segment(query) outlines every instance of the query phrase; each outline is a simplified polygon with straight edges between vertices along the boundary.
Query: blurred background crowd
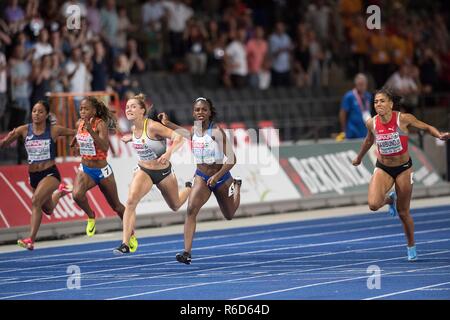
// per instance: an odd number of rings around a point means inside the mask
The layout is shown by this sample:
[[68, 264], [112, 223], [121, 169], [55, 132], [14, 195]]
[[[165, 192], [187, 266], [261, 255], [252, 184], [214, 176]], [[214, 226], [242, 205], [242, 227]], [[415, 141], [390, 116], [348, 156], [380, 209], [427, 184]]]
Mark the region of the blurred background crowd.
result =
[[[81, 92], [113, 90], [124, 100], [128, 94], [142, 91], [157, 100], [156, 96], [167, 89], [170, 94], [191, 87], [192, 91], [182, 97], [188, 105], [203, 87], [214, 92], [243, 90], [247, 92], [270, 91], [274, 88], [289, 88], [282, 95], [292, 95], [295, 99], [296, 92], [315, 92], [316, 96], [341, 96], [347, 90], [352, 88], [355, 75], [362, 72], [367, 76], [370, 88], [375, 89], [387, 84], [405, 98], [405, 105], [411, 112], [421, 103], [436, 103], [432, 95], [448, 92], [450, 87], [449, 2], [444, 0], [425, 1], [419, 0], [314, 0], [309, 1], [287, 0], [101, 0], [70, 1], [58, 0], [5, 0], [0, 4], [0, 132], [28, 119], [33, 103], [46, 97], [47, 92]], [[377, 4], [381, 9], [381, 30], [368, 30], [366, 7]], [[79, 28], [73, 29], [68, 21], [72, 17], [71, 5], [78, 6], [81, 17]], [[175, 79], [163, 88], [157, 76]], [[439, 103], [448, 104], [448, 100], [439, 99]], [[176, 103], [159, 99], [161, 103]], [[242, 100], [246, 96], [236, 96]]]

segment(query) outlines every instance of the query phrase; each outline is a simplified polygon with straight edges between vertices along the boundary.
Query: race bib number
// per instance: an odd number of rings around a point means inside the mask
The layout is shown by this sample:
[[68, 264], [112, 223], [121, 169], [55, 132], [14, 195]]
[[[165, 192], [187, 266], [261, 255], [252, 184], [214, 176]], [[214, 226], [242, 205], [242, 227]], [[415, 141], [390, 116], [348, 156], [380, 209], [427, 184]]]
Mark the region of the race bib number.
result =
[[81, 156], [96, 156], [96, 151], [95, 147], [94, 140], [90, 135], [77, 135], [77, 141], [79, 145], [79, 151]]
[[105, 178], [106, 178], [110, 176], [113, 172], [112, 173], [112, 169], [109, 164], [108, 166], [107, 164], [107, 166], [101, 169], [101, 171], [104, 179]]
[[29, 162], [40, 161], [42, 161], [47, 160], [51, 158], [50, 150], [50, 146], [51, 142], [48, 138], [47, 140], [32, 140], [26, 141], [25, 146], [28, 154], [28, 158]]
[[158, 158], [154, 151], [146, 145], [142, 143], [133, 143], [133, 147], [136, 152], [138, 156], [139, 160], [146, 161], [154, 160]]
[[388, 134], [378, 135], [377, 138], [376, 142], [379, 149], [381, 155], [388, 155], [400, 152], [403, 150], [399, 134], [396, 132]]

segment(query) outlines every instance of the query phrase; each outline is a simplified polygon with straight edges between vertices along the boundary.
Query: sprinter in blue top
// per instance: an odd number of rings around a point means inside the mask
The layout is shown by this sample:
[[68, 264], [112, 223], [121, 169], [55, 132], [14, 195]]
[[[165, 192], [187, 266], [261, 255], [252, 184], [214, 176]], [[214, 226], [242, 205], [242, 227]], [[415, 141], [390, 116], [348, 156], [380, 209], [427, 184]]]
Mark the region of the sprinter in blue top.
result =
[[196, 218], [201, 208], [208, 200], [213, 192], [225, 219], [230, 220], [233, 218], [240, 203], [240, 192], [241, 180], [237, 178], [233, 179], [230, 172], [231, 168], [236, 164], [236, 158], [231, 145], [227, 139], [224, 131], [216, 125], [215, 121], [216, 111], [211, 100], [203, 97], [199, 97], [194, 101], [193, 108], [193, 116], [195, 120], [195, 124], [191, 132], [170, 122], [166, 114], [162, 113], [158, 116], [163, 124], [188, 138], [192, 140], [192, 149], [197, 168], [195, 173], [193, 189], [188, 199], [188, 205], [184, 228], [184, 251], [176, 255], [177, 261], [187, 264], [191, 264], [191, 256], [192, 244], [196, 227]]
[[24, 143], [28, 154], [29, 172], [29, 183], [33, 190], [31, 226], [30, 237], [18, 240], [18, 245], [29, 250], [33, 250], [37, 233], [39, 229], [42, 217], [42, 212], [48, 215], [51, 215], [60, 198], [64, 195], [71, 191], [71, 187], [61, 183], [61, 177], [55, 163], [56, 151], [56, 139], [60, 136], [74, 136], [77, 130], [67, 128], [57, 125], [52, 125], [50, 118], [50, 107], [46, 101], [39, 101], [33, 106], [31, 117], [33, 123], [26, 124], [12, 130], [4, 139], [0, 141], [0, 147], [7, 146], [20, 137], [24, 139]]

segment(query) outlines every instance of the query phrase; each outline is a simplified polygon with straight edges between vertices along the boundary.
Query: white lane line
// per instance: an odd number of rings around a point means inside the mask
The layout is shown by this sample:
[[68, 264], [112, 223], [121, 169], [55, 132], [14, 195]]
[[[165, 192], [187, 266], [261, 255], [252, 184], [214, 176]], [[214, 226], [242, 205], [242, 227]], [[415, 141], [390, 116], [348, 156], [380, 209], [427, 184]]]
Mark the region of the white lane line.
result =
[[[302, 260], [307, 258], [327, 255], [331, 255], [347, 253], [358, 251], [368, 251], [377, 250], [381, 248], [387, 248], [405, 246], [403, 245], [396, 245], [394, 246], [385, 246], [381, 247], [369, 248], [362, 250], [351, 250], [315, 255], [307, 257], [300, 257], [270, 261], [248, 263], [240, 266], [233, 266], [213, 268], [205, 270], [201, 270], [201, 272], [221, 270], [232, 268], [269, 264], [269, 263], [286, 261], [291, 260]], [[130, 281], [131, 280], [147, 280], [152, 279], [169, 277], [173, 275], [178, 275], [180, 272], [173, 272], [171, 273], [162, 275], [147, 277], [105, 282], [83, 286], [82, 288], [103, 286], [109, 284], [116, 284]], [[44, 293], [53, 292], [57, 292], [67, 290], [67, 288], [60, 288], [62, 289], [57, 289], [40, 291], [18, 295], [0, 298], [0, 300], [5, 299], [37, 294]], [[393, 258], [355, 263], [347, 265], [347, 266], [370, 263], [371, 264], [375, 262], [404, 259], [404, 257], [396, 257], [398, 258]], [[436, 252], [428, 254], [422, 254], [422, 256], [434, 255], [449, 252], [450, 250], [446, 250], [448, 251]], [[450, 239], [443, 239], [445, 240], [428, 241], [420, 244], [449, 241]], [[327, 269], [331, 268], [342, 267], [343, 266], [330, 266], [332, 267], [318, 268], [315, 270]], [[184, 272], [183, 275], [196, 273], [200, 270], [193, 270], [195, 271]], [[302, 272], [314, 271], [314, 269], [309, 270], [305, 270]], [[168, 264], [166, 263], [158, 263], [161, 264]]]
[[406, 293], [423, 290], [427, 289], [441, 286], [445, 285], [450, 284], [450, 282], [444, 282], [446, 283], [441, 283], [433, 285], [432, 285], [406, 290], [383, 295], [373, 297], [364, 299], [365, 300], [370, 300], [381, 299], [383, 298], [401, 294]]
[[[367, 219], [363, 219], [354, 221], [350, 221], [331, 223], [325, 223], [305, 226], [287, 227], [270, 229], [270, 233], [298, 230], [302, 230], [325, 227], [333, 227], [357, 224], [369, 222], [386, 221], [379, 218], [371, 218]], [[50, 255], [19, 258], [5, 260], [1, 260], [0, 263], [4, 263], [16, 261], [21, 261], [41, 259], [55, 257], [69, 256], [103, 252], [110, 252], [111, 248], [106, 249], [99, 249], [95, 250], [81, 251], [66, 253]], [[235, 233], [230, 233], [225, 235], [197, 237], [195, 242], [221, 239], [225, 239], [230, 237], [235, 238], [241, 236], [247, 237], [251, 235], [263, 234], [267, 234], [267, 228], [266, 230]], [[140, 244], [140, 248], [161, 245], [178, 243], [182, 243], [183, 239], [178, 240], [163, 241], [146, 244]], [[420, 213], [416, 213], [414, 217], [433, 216], [444, 214], [449, 214], [450, 210], [441, 211]], [[70, 247], [75, 245], [71, 244], [66, 246]], [[433, 222], [434, 220], [426, 220]], [[416, 224], [420, 224], [420, 222], [416, 222]], [[139, 254], [134, 256], [140, 256]]]
[[[380, 236], [354, 239], [339, 241], [320, 243], [311, 244], [307, 245], [300, 245], [283, 248], [270, 249], [264, 250], [252, 251], [244, 252], [240, 252], [228, 255], [228, 257], [233, 256], [245, 255], [266, 252], [270, 252], [291, 249], [298, 249], [303, 248], [323, 246], [327, 246], [333, 244], [338, 244], [355, 242], [369, 240], [379, 239], [383, 239], [389, 237], [394, 237], [403, 236], [403, 233], [396, 234], [386, 235]], [[128, 266], [124, 267], [85, 272], [82, 274], [96, 274], [106, 272], [116, 271], [123, 270], [128, 270], [138, 268], [160, 265], [164, 265], [168, 263], [167, 262], [148, 264], [133, 266]], [[53, 280], [59, 278], [66, 278], [67, 276], [66, 274], [61, 276], [55, 276], [33, 279], [3, 283], [3, 285], [11, 284], [32, 282], [36, 282], [44, 280]], [[422, 234], [427, 233], [437, 232], [445, 230], [450, 230], [450, 228], [440, 228], [442, 229], [429, 230], [417, 232]], [[205, 257], [196, 259], [197, 260], [201, 260], [218, 258], [218, 256], [209, 256]], [[355, 251], [365, 251], [361, 249], [352, 250]], [[171, 263], [179, 263], [174, 261]]]
[[[266, 292], [245, 296], [234, 298], [230, 300], [240, 300], [247, 299], [264, 296], [296, 290], [313, 287], [330, 284], [345, 282], [362, 279], [366, 279], [369, 277], [366, 275], [362, 276], [336, 280], [332, 281], [322, 282], [306, 285], [277, 290]], [[429, 270], [433, 270], [445, 268], [450, 268], [450, 265], [446, 265], [444, 266], [434, 267], [411, 270], [408, 272], [413, 272]], [[392, 272], [381, 274], [384, 276], [404, 273], [406, 271], [400, 271]]]
[[[359, 250], [349, 250], [345, 251], [307, 256], [293, 258], [274, 260], [262, 262], [254, 263], [248, 263], [238, 266], [231, 266], [211, 268], [205, 270], [201, 270], [201, 272], [222, 270], [231, 268], [246, 267], [251, 266], [268, 264], [276, 262], [281, 262], [297, 260], [301, 260], [312, 257], [325, 256], [330, 255], [334, 255], [354, 252]], [[152, 279], [159, 278], [169, 277], [173, 275], [178, 275], [179, 273], [171, 272], [173, 273], [166, 273], [165, 275], [145, 277], [131, 279], [111, 281], [88, 285], [83, 285], [83, 288], [92, 287], [103, 286], [109, 284], [116, 284], [126, 282], [130, 280], [148, 280]], [[46, 290], [28, 293], [24, 293], [11, 296], [4, 297], [0, 297], [0, 300], [4, 299], [15, 298], [30, 295], [41, 294], [39, 293], [57, 292], [66, 290], [68, 288], [62, 288], [58, 289]], [[368, 251], [377, 250], [384, 248], [399, 247], [404, 245], [396, 245], [392, 246], [387, 246], [371, 248], [364, 249], [364, 251]], [[317, 270], [340, 267], [345, 266], [351, 266], [356, 264], [351, 264], [347, 265], [332, 266], [323, 268], [318, 268]], [[402, 258], [396, 257], [398, 258], [393, 258], [381, 260], [375, 260], [375, 262], [385, 261], [390, 260], [397, 260]], [[195, 271], [184, 272], [183, 275], [196, 273], [200, 270], [193, 270]], [[450, 239], [444, 239], [446, 240], [430, 241], [431, 243], [436, 242], [449, 241]], [[358, 264], [373, 263], [373, 261], [355, 263]], [[153, 265], [159, 265], [166, 264], [168, 263], [158, 263]], [[306, 270], [302, 272], [307, 272], [312, 270]]]
[[[196, 248], [196, 250], [201, 250], [223, 248], [230, 247], [265, 243], [275, 241], [279, 241], [297, 239], [307, 238], [340, 234], [347, 234], [351, 232], [357, 232], [382, 229], [393, 227], [398, 227], [398, 224], [389, 224], [391, 225], [386, 225], [345, 230], [329, 232], [324, 232], [309, 234], [304, 234], [297, 236], [291, 236], [248, 241], [236, 243], [229, 243], [225, 244], [201, 247]], [[81, 261], [74, 261], [63, 264], [45, 265], [44, 266], [32, 267], [26, 269], [22, 268], [12, 269], [8, 269], [0, 272], [0, 274], [10, 272], [29, 270], [46, 269], [54, 267], [60, 268], [65, 265], [79, 264], [78, 265], [97, 262], [113, 261], [119, 259], [153, 256], [159, 254], [166, 254], [176, 252], [171, 250], [169, 251], [162, 251], [144, 254], [133, 255], [124, 257], [120, 257], [102, 258], [93, 260]], [[432, 220], [417, 222], [416, 225], [431, 224], [439, 222], [450, 221], [450, 219], [440, 219], [436, 220]], [[270, 251], [277, 250], [286, 250], [285, 246], [277, 249], [270, 249]], [[427, 230], [415, 233], [427, 233]], [[442, 229], [433, 229], [433, 232]], [[261, 251], [265, 253], [265, 250]], [[443, 230], [448, 230], [444, 228]]]

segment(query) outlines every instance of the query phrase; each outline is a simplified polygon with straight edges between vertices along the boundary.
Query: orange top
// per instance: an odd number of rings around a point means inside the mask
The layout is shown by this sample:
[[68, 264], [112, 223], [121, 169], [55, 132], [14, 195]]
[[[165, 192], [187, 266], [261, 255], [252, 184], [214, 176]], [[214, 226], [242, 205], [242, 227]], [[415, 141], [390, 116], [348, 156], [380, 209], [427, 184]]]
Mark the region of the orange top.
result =
[[392, 47], [393, 51], [393, 59], [395, 64], [399, 65], [399, 66], [403, 64], [406, 59], [412, 60], [414, 46], [411, 39], [406, 39], [397, 35], [392, 35], [389, 39], [391, 47]]
[[367, 54], [369, 50], [369, 34], [366, 28], [362, 28], [359, 26], [352, 26], [350, 29], [350, 36], [352, 44], [351, 45], [352, 52], [356, 53], [357, 54]]
[[389, 40], [387, 36], [380, 35], [376, 33], [373, 33], [370, 40], [372, 48], [371, 49], [371, 62], [374, 64], [387, 64], [391, 62], [390, 59], [390, 52]]
[[[82, 120], [79, 125], [76, 137], [77, 141], [79, 145], [80, 153], [82, 159], [89, 160], [106, 160], [107, 156], [107, 150], [106, 152], [102, 150], [96, 145], [94, 140], [87, 130], [84, 127], [84, 120]], [[102, 121], [100, 118], [95, 118], [94, 123], [92, 126], [93, 130], [95, 130], [99, 122]]]

